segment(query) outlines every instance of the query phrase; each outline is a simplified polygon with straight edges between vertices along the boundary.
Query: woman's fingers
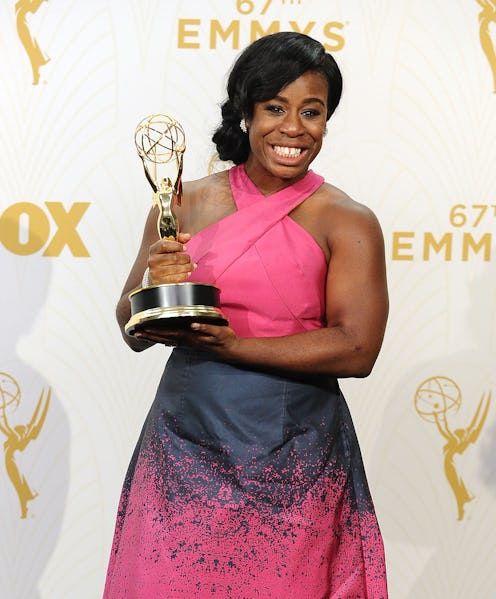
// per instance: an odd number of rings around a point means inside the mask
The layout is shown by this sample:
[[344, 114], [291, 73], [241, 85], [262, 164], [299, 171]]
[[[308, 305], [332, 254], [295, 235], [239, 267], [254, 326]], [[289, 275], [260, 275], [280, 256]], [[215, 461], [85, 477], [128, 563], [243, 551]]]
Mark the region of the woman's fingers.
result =
[[164, 238], [165, 239], [161, 239], [153, 244], [150, 249], [150, 254], [164, 254], [184, 252], [186, 249], [185, 245], [181, 241], [168, 239]]
[[191, 235], [188, 233], [182, 233], [182, 232], [178, 234], [178, 241], [183, 244], [188, 242], [191, 238]]
[[228, 327], [196, 323], [193, 323], [190, 330], [159, 330], [151, 327], [142, 329], [136, 333], [137, 337], [147, 339], [161, 344], [175, 346], [179, 345], [186, 346], [198, 349], [212, 349], [215, 347], [234, 342], [236, 338], [234, 331]]
[[162, 239], [151, 245], [148, 263], [152, 282], [156, 284], [177, 283], [186, 281], [189, 277], [191, 273], [197, 266], [191, 262], [190, 256], [185, 252], [186, 248], [183, 242], [191, 239], [189, 234], [184, 233], [180, 235], [178, 240]]

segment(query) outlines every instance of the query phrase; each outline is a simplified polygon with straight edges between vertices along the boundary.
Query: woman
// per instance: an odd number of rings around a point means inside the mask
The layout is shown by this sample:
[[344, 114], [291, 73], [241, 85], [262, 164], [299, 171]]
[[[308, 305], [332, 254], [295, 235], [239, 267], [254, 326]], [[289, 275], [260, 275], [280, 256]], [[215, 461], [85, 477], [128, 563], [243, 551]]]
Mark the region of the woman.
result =
[[342, 84], [339, 69], [320, 43], [300, 33], [277, 33], [255, 41], [240, 55], [230, 74], [227, 99], [222, 108], [222, 123], [213, 136], [221, 159], [234, 161], [234, 168], [184, 185], [183, 205], [176, 211], [182, 232], [177, 242], [157, 239], [155, 210], [149, 215], [139, 253], [124, 288], [116, 313], [122, 330], [129, 318], [128, 292], [137, 287], [147, 266], [153, 284], [193, 281], [213, 283], [221, 288], [222, 310], [229, 320], [229, 327], [192, 323], [190, 331], [170, 333], [149, 328], [125, 341], [138, 352], [157, 342], [174, 346], [129, 469], [122, 494], [104, 598], [207, 597], [245, 599], [318, 599], [383, 598], [387, 597], [383, 548], [350, 416], [338, 386], [337, 377], [364, 377], [370, 373], [382, 343], [388, 308], [382, 233], [373, 213], [308, 169], [320, 151], [327, 121], [339, 102]]

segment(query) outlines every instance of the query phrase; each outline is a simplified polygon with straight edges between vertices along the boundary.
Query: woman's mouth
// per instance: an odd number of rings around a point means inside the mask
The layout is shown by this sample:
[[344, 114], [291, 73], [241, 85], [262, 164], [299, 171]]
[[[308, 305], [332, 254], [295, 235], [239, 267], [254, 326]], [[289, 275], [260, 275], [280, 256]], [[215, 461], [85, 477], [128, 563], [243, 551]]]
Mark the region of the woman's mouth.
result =
[[302, 149], [300, 148], [275, 145], [273, 147], [275, 153], [279, 156], [283, 158], [296, 158], [301, 155]]

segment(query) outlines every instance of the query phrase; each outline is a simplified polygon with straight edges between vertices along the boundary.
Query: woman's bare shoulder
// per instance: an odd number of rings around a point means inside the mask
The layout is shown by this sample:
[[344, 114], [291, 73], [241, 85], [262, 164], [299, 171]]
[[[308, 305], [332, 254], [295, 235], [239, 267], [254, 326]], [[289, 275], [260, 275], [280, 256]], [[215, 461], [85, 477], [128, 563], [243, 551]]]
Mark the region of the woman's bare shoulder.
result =
[[228, 172], [220, 172], [205, 176], [199, 179], [188, 181], [183, 183], [183, 194], [185, 199], [189, 202], [203, 201], [211, 196], [216, 197], [219, 192], [230, 190]]
[[192, 234], [235, 211], [235, 207], [232, 195], [227, 172], [213, 173], [197, 180], [188, 181], [183, 184], [183, 191], [182, 206], [176, 211], [181, 221], [183, 230]]
[[371, 208], [365, 204], [355, 200], [342, 190], [334, 185], [325, 182], [318, 191], [317, 200], [324, 218], [342, 226], [347, 223], [354, 226], [358, 226], [360, 224], [372, 226], [378, 226], [378, 220], [375, 214]]

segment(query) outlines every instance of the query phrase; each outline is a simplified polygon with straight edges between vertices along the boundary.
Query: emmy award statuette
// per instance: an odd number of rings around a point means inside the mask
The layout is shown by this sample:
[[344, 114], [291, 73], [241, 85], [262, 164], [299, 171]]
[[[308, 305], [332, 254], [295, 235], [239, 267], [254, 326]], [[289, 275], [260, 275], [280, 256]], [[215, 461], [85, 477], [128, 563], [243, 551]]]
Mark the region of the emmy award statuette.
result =
[[[174, 212], [175, 205], [181, 206], [183, 158], [185, 150], [185, 135], [181, 125], [169, 115], [155, 114], [144, 119], [138, 124], [135, 134], [135, 144], [144, 167], [146, 177], [154, 192], [153, 201], [160, 211], [156, 224], [161, 238], [177, 239], [178, 226]], [[215, 286], [201, 283], [183, 282], [183, 283], [143, 286], [128, 294], [131, 305], [131, 317], [125, 327], [126, 334], [133, 335], [138, 329], [149, 326], [171, 330], [188, 328], [192, 322], [201, 322], [219, 325], [226, 325], [227, 321], [220, 309], [220, 290]], [[174, 180], [164, 174], [164, 165], [175, 161]]]

